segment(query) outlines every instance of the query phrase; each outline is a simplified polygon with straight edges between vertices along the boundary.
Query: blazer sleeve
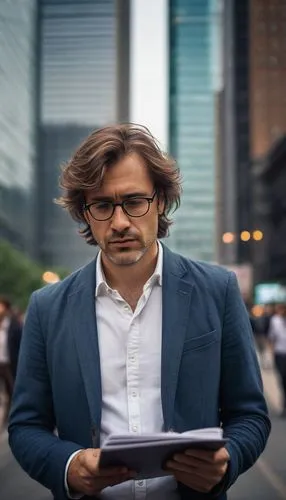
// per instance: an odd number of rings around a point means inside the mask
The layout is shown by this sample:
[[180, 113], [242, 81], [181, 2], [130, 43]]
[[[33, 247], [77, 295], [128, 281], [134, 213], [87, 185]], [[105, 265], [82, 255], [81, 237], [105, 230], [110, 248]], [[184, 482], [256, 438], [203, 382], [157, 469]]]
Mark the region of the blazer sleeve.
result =
[[220, 493], [227, 490], [235, 481], [239, 475], [251, 467], [263, 451], [271, 429], [271, 425], [264, 396], [261, 376], [253, 340], [252, 330], [248, 315], [240, 293], [235, 273], [230, 272], [226, 294], [222, 339], [220, 403], [221, 420], [225, 437], [229, 440], [226, 447], [230, 455], [230, 463], [225, 477], [222, 482], [215, 490]]
[[45, 343], [38, 313], [37, 298], [37, 291], [31, 298], [26, 319], [21, 343], [17, 373], [8, 427], [10, 447], [15, 457], [24, 470], [34, 479], [52, 491], [57, 500], [67, 499], [64, 486], [66, 462], [72, 453], [81, 448], [78, 444], [72, 442], [60, 440], [55, 434], [55, 420], [52, 395], [46, 357]]

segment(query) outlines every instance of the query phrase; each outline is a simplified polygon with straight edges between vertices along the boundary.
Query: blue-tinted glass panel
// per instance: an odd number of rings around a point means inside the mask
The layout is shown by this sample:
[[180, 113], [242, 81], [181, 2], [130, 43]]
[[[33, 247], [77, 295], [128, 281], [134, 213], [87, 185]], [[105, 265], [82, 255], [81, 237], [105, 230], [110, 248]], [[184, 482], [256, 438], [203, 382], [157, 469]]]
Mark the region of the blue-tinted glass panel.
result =
[[94, 129], [116, 121], [117, 51], [116, 41], [117, 31], [116, 0], [42, 0], [42, 67], [41, 71], [42, 91], [41, 124], [42, 155], [41, 168], [41, 176], [43, 180], [41, 218], [44, 222], [41, 227], [42, 252], [41, 257], [44, 262], [56, 265], [64, 265], [71, 269], [78, 267], [91, 259], [96, 254], [96, 248], [88, 245], [77, 233], [77, 226], [64, 211], [53, 203], [53, 199], [59, 195], [58, 180], [61, 164], [69, 159], [79, 143]]
[[181, 169], [184, 183], [183, 188], [182, 204], [175, 216], [175, 224], [172, 229], [169, 242], [171, 247], [188, 256], [201, 259], [213, 260], [215, 252], [215, 106], [216, 80], [218, 70], [214, 56], [214, 48], [219, 27], [215, 0], [170, 0], [170, 52], [171, 56], [170, 81], [170, 146], [171, 152], [176, 158]]

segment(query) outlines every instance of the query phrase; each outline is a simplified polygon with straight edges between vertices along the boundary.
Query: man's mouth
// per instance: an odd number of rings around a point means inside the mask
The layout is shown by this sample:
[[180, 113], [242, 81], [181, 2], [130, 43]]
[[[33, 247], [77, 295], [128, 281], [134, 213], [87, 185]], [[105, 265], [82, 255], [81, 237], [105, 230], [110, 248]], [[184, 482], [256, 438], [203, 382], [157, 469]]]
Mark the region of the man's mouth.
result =
[[137, 240], [129, 238], [127, 239], [114, 240], [110, 241], [110, 244], [124, 244], [136, 241]]

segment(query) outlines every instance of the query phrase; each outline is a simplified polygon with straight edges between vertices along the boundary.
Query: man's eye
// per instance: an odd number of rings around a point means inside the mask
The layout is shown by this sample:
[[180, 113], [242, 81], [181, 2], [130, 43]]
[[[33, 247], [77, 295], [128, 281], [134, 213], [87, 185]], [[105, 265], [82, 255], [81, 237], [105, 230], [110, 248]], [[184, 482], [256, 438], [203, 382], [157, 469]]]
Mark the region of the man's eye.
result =
[[110, 203], [106, 202], [100, 202], [102, 203], [98, 203], [93, 206], [98, 210], [104, 211], [105, 210], [109, 210], [110, 208]]
[[143, 200], [139, 198], [138, 199], [128, 200], [126, 204], [129, 207], [135, 207], [140, 205], [145, 202], [143, 201], [145, 200]]

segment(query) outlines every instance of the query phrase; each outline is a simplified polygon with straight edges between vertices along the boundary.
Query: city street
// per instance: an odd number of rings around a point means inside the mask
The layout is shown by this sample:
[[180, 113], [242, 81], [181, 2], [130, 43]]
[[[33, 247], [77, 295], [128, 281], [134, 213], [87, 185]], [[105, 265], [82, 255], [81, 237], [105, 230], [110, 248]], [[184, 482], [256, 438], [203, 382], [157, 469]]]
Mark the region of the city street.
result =
[[[237, 482], [231, 489], [228, 496], [228, 500], [286, 500], [286, 462], [285, 458], [286, 448], [286, 419], [282, 419], [277, 416], [280, 404], [279, 399], [279, 393], [273, 372], [271, 370], [263, 373], [265, 388], [271, 410], [273, 429], [266, 450], [255, 466], [248, 472], [241, 476]], [[0, 496], [1, 500], [47, 500], [51, 499], [49, 492], [27, 477], [17, 464], [10, 453], [7, 441], [7, 434], [4, 433], [0, 438]]]

